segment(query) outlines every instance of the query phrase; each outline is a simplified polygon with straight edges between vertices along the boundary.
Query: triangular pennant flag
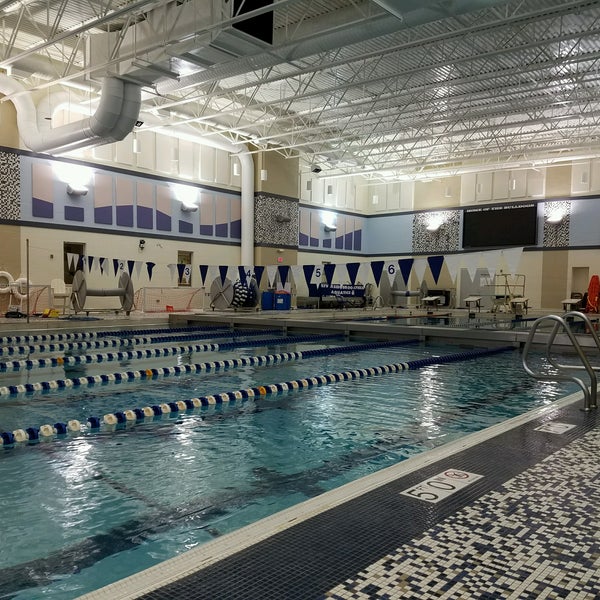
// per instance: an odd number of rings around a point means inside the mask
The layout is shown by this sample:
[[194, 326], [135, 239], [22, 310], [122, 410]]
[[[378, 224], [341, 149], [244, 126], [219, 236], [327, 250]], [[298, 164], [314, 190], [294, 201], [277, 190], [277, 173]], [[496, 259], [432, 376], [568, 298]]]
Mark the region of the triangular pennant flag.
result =
[[455, 282], [458, 274], [458, 269], [462, 261], [462, 258], [460, 254], [453, 254], [445, 256], [445, 263], [449, 273], [452, 281]]
[[329, 263], [324, 265], [324, 272], [327, 284], [328, 285], [330, 286], [332, 282], [335, 272], [336, 268], [336, 264], [332, 263]]
[[177, 265], [172, 263], [170, 264], [168, 264], [167, 267], [169, 268], [171, 281], [173, 281], [174, 278], [177, 272]]
[[432, 256], [427, 258], [428, 263], [435, 283], [437, 284], [441, 271], [444, 261], [444, 256]]
[[105, 264], [107, 260], [105, 257], [100, 257], [98, 263], [99, 261], [99, 266], [101, 274], [104, 275], [105, 265]]
[[227, 266], [220, 265], [218, 268], [220, 277], [221, 279], [221, 284], [224, 285], [228, 273], [229, 267]]
[[302, 267], [304, 274], [305, 281], [308, 287], [311, 283], [315, 267], [314, 265], [303, 265]]
[[112, 258], [113, 266], [113, 270], [115, 277], [119, 269], [120, 263], [120, 259], [118, 259], [114, 258], [113, 260]]
[[212, 282], [217, 279], [218, 276], [220, 279], [219, 271], [218, 267], [213, 265], [208, 267], [208, 275], [209, 285], [212, 285]]
[[298, 286], [302, 283], [302, 276], [303, 274], [302, 265], [292, 265], [290, 268], [294, 282], [295, 285]]
[[357, 277], [360, 266], [360, 263], [356, 262], [354, 263], [347, 263], [346, 266], [348, 273], [349, 279], [351, 284], [354, 285], [356, 284]]
[[177, 267], [178, 281], [181, 282], [187, 265], [182, 263], [179, 263], [175, 266]]
[[244, 266], [238, 266], [238, 277], [241, 283], [245, 286], [247, 286], [247, 268]]
[[414, 260], [413, 258], [409, 258], [405, 259], [399, 259], [398, 262], [400, 270], [405, 286], [408, 286], [411, 271], [413, 266]]
[[78, 257], [78, 255], [74, 253], [67, 253], [67, 261], [69, 270], [73, 270], [76, 264], [76, 257]]
[[275, 283], [277, 272], [277, 266], [275, 265], [269, 265], [265, 268], [267, 269], [268, 287], [272, 288], [275, 287]]
[[155, 263], [151, 262], [146, 262], [147, 273], [150, 282], [152, 279], [153, 270], [155, 266]]
[[397, 273], [398, 269], [397, 259], [393, 261], [386, 261], [385, 266], [385, 270], [388, 276], [388, 279], [391, 287], [393, 287]]
[[507, 267], [507, 271], [513, 276], [518, 273], [518, 268], [521, 258], [523, 251], [523, 247], [515, 247], [517, 248], [506, 249], [501, 251], [503, 255]]
[[130, 276], [131, 277], [133, 270], [133, 269], [135, 265], [135, 261], [133, 260], [127, 260], [128, 273]]
[[427, 267], [427, 263], [426, 259], [422, 258], [417, 258], [414, 262], [413, 266], [415, 274], [420, 285], [424, 281], [424, 277], [426, 268]]
[[260, 286], [260, 284], [264, 271], [264, 266], [254, 266], [254, 275], [258, 286]]
[[85, 255], [77, 255], [77, 261], [76, 270], [81, 270], [82, 272], [85, 268]]
[[471, 280], [471, 282], [475, 282], [475, 277], [479, 261], [479, 253], [471, 253], [463, 256], [463, 262]]
[[384, 265], [384, 261], [371, 261], [371, 270], [375, 281], [375, 285], [378, 287], [379, 285]]
[[87, 258], [88, 272], [91, 272], [94, 265], [95, 256], [89, 256], [88, 254]]
[[281, 288], [284, 289], [287, 282], [288, 277], [289, 273], [289, 266], [287, 265], [279, 265], [278, 268], [279, 276], [281, 284]]
[[199, 265], [199, 269], [201, 280], [201, 285], [203, 286], [205, 285], [206, 277], [208, 270], [208, 265]]
[[135, 270], [137, 278], [139, 279], [141, 271], [142, 265], [143, 265], [143, 261], [135, 261]]

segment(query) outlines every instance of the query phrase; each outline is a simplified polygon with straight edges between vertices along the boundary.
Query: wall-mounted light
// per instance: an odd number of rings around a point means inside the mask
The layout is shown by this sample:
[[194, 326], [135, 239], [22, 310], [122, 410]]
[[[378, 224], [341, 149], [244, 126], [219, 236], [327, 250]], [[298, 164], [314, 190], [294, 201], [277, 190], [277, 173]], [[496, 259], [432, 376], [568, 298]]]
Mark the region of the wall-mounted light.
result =
[[64, 162], [57, 161], [53, 161], [52, 166], [53, 173], [57, 178], [66, 184], [66, 193], [73, 198], [78, 198], [84, 196], [88, 193], [88, 185], [93, 173], [91, 169], [87, 166]]
[[559, 208], [551, 210], [551, 211], [546, 218], [546, 222], [552, 224], [557, 224], [561, 223], [566, 215], [566, 212], [564, 208]]
[[291, 221], [291, 217], [287, 215], [280, 214], [276, 214], [274, 217], [275, 221], [279, 223], [287, 223]]
[[186, 213], [190, 212], [194, 212], [198, 210], [197, 201], [198, 195], [198, 191], [196, 187], [180, 184], [172, 184], [171, 188], [172, 188], [175, 198], [181, 203], [181, 211]]
[[336, 223], [336, 214], [330, 211], [326, 211], [321, 214], [321, 221], [324, 227], [325, 232], [329, 232], [336, 231], [337, 228]]
[[71, 197], [81, 197], [87, 195], [88, 191], [88, 189], [87, 188], [83, 186], [75, 187], [70, 184], [67, 184], [66, 193]]
[[318, 174], [319, 173], [323, 170], [322, 169], [318, 164], [312, 164], [310, 168], [311, 172], [314, 173]]
[[324, 225], [324, 231], [327, 232], [335, 232], [337, 229], [338, 228], [334, 225]]
[[425, 225], [427, 231], [432, 232], [437, 232], [441, 228], [445, 221], [444, 216], [440, 214], [433, 213], [427, 217]]
[[140, 251], [143, 251], [145, 247], [146, 242], [144, 239], [140, 239], [139, 242], [138, 246]]

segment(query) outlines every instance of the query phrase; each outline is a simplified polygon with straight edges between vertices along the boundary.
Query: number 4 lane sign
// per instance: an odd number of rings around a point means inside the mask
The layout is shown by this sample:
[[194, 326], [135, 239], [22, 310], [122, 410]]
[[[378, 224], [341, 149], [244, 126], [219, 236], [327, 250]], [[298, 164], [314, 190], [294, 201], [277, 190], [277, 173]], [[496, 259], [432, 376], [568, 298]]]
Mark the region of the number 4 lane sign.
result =
[[432, 503], [437, 503], [442, 500], [483, 477], [482, 475], [472, 473], [456, 469], [448, 469], [443, 472], [401, 492], [401, 495], [404, 495]]

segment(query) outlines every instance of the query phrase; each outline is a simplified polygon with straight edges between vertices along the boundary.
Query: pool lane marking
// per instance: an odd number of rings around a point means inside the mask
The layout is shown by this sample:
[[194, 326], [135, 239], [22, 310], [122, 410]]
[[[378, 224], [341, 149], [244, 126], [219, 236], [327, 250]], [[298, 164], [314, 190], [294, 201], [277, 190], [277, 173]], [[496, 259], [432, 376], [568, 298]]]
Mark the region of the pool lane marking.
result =
[[[64, 342], [21, 346], [12, 346], [5, 348], [0, 348], [0, 355], [7, 356], [29, 354], [33, 352], [50, 352], [70, 350], [83, 350], [91, 348], [98, 348], [143, 345], [182, 341], [190, 341], [208, 337], [214, 338], [221, 337], [257, 336], [266, 334], [279, 333], [279, 329], [258, 330], [254, 329], [249, 330], [241, 329], [233, 331], [217, 331], [200, 335], [193, 333], [183, 335], [179, 333], [170, 335], [139, 337], [120, 339]], [[344, 334], [328, 334], [342, 336]]]
[[[332, 384], [337, 382], [377, 376], [409, 370], [415, 370], [429, 365], [471, 360], [481, 357], [514, 350], [513, 346], [490, 349], [483, 349], [398, 363], [315, 376], [276, 384], [270, 384], [175, 402], [165, 403], [106, 414], [103, 418], [92, 416], [88, 418], [88, 426], [78, 428], [79, 422], [75, 420], [70, 420], [67, 427], [61, 422], [23, 429], [17, 429], [12, 432], [1, 432], [0, 437], [4, 446], [12, 447], [15, 442], [37, 443], [40, 439], [51, 440], [55, 434], [63, 437], [68, 433], [90, 432], [95, 433], [99, 431], [102, 423], [112, 431], [129, 424], [133, 425], [139, 422], [147, 422], [148, 417], [153, 418], [219, 404], [234, 403], [239, 400], [277, 394], [300, 389]], [[324, 352], [315, 350], [304, 353], [285, 353], [289, 355], [302, 355], [308, 352]], [[249, 359], [237, 359], [223, 362], [245, 361]], [[277, 357], [283, 355], [271, 355]]]
[[[333, 348], [267, 355], [262, 355], [258, 357], [245, 357], [241, 359], [232, 359], [170, 367], [162, 367], [100, 375], [61, 379], [52, 381], [22, 384], [0, 387], [0, 396], [27, 393], [87, 385], [102, 384], [173, 375], [238, 367], [245, 366], [269, 364], [273, 362], [294, 360], [322, 355], [330, 355], [342, 352], [353, 352], [371, 349], [390, 347], [418, 343], [416, 339], [410, 340], [381, 342], [348, 346], [341, 346]], [[315, 340], [314, 336], [294, 336], [292, 343]], [[278, 338], [279, 342], [286, 338]]]
[[[108, 353], [77, 355], [70, 355], [47, 358], [33, 359], [28, 359], [0, 362], [0, 372], [8, 371], [17, 372], [22, 369], [43, 368], [50, 368], [65, 365], [87, 365], [106, 361], [133, 360], [138, 359], [140, 360], [185, 354], [191, 352], [222, 351], [235, 349], [241, 347], [247, 347], [276, 344], [288, 344], [296, 342], [319, 341], [344, 338], [342, 333], [308, 336], [291, 336], [254, 340], [248, 340], [220, 343], [198, 344], [186, 346], [177, 346], [157, 348], [148, 348], [141, 350], [133, 350]], [[86, 343], [74, 345], [70, 348], [61, 349], [84, 349]], [[42, 351], [54, 351], [50, 348], [42, 348]], [[154, 343], [149, 341], [139, 341], [143, 343]], [[135, 338], [141, 340], [147, 338]], [[61, 343], [55, 346], [63, 346]]]

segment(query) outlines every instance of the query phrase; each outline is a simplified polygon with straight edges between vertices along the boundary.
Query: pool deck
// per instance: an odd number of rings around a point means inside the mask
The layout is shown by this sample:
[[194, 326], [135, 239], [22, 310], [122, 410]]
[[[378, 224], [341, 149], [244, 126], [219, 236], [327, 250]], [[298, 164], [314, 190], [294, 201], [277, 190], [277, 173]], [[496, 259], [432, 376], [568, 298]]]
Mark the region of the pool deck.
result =
[[[600, 435], [597, 411], [583, 412], [581, 393], [412, 458], [281, 512], [102, 589], [83, 596], [84, 600], [165, 599], [255, 600], [380, 599], [562, 598], [591, 600], [600, 597]], [[291, 328], [302, 329], [307, 323], [328, 325], [341, 322], [342, 314], [330, 319], [288, 314], [265, 317], [241, 314], [242, 323], [290, 320]], [[207, 313], [201, 319], [238, 321], [238, 316]], [[498, 342], [518, 332], [496, 332]], [[170, 323], [179, 324], [189, 316], [174, 315]], [[108, 325], [105, 320], [88, 324], [96, 327]], [[362, 324], [351, 322], [351, 332]]]

